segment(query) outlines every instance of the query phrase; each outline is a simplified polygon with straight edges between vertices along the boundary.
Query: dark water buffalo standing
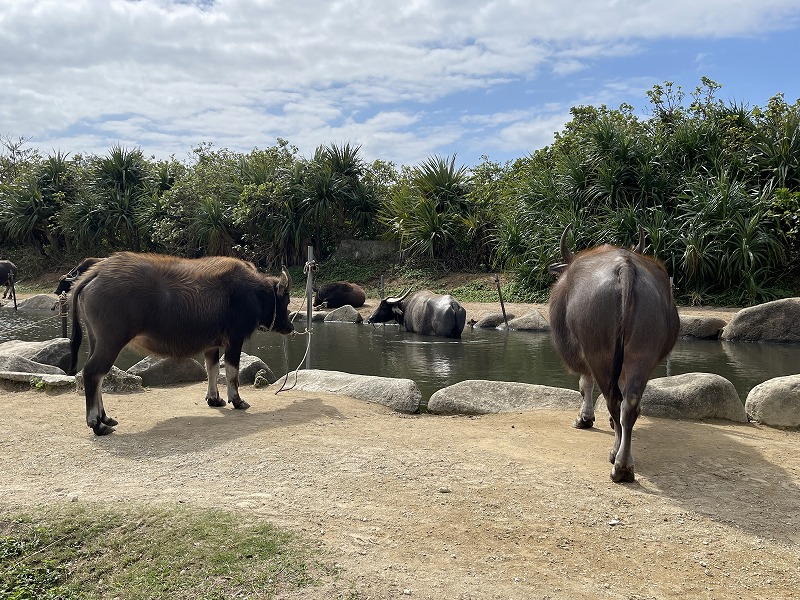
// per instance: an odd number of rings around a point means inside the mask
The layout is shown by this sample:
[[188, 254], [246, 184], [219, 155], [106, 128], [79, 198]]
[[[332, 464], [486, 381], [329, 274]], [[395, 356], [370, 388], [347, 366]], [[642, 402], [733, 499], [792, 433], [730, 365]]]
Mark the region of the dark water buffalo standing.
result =
[[5, 286], [5, 290], [3, 294], [3, 298], [10, 297], [12, 279], [16, 281], [17, 267], [10, 260], [0, 260], [0, 286]]
[[316, 292], [313, 304], [314, 308], [320, 306], [331, 309], [338, 308], [349, 304], [355, 308], [365, 305], [366, 295], [364, 289], [358, 285], [343, 281], [320, 285]]
[[420, 334], [447, 337], [460, 338], [466, 322], [466, 311], [462, 305], [450, 295], [439, 295], [427, 290], [418, 291], [406, 300], [410, 290], [399, 297], [390, 297], [382, 300], [378, 307], [367, 320], [367, 323], [381, 323], [395, 320], [408, 331]]
[[[117, 421], [107, 416], [102, 401], [101, 384], [123, 347], [129, 343], [145, 352], [163, 356], [188, 357], [203, 351], [208, 375], [207, 404], [217, 407], [225, 406], [225, 400], [220, 398], [217, 387], [220, 349], [225, 353], [225, 367], [227, 378], [227, 399], [237, 410], [250, 407], [238, 394], [238, 370], [242, 345], [257, 327], [285, 334], [293, 332], [288, 313], [290, 279], [285, 268], [279, 278], [259, 273], [251, 264], [229, 257], [209, 257], [197, 259], [183, 259], [167, 256], [124, 252], [115, 254], [93, 266], [75, 285], [72, 297], [72, 315], [82, 315], [90, 345], [89, 357], [83, 369], [87, 423], [98, 436], [111, 433]], [[75, 373], [82, 336], [79, 318], [74, 318], [72, 331], [70, 373]]]
[[83, 260], [66, 274], [60, 277], [58, 285], [54, 292], [57, 296], [63, 292], [68, 293], [77, 279], [91, 267], [98, 262], [105, 260], [102, 258], [90, 257]]
[[[608, 459], [613, 463], [611, 477], [614, 482], [634, 481], [634, 464], [631, 452], [631, 437], [634, 424], [640, 412], [639, 402], [652, 370], [671, 350], [678, 335], [679, 319], [667, 273], [662, 265], [654, 259], [626, 249], [605, 245], [581, 252], [573, 256], [566, 246], [567, 227], [561, 238], [562, 263], [552, 266], [550, 270], [561, 275], [552, 288], [549, 306], [551, 333], [555, 348], [567, 367], [580, 375], [580, 389], [583, 396], [581, 411], [573, 426], [588, 429], [594, 422], [593, 387], [595, 380], [606, 400], [616, 441]], [[640, 241], [639, 252], [644, 247]]]

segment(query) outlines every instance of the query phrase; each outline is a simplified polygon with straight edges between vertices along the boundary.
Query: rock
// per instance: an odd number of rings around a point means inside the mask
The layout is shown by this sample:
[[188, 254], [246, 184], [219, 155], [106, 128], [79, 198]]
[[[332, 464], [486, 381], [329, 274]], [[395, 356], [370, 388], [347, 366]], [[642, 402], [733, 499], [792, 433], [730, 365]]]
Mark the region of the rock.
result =
[[[421, 393], [416, 383], [409, 379], [350, 374], [336, 371], [310, 369], [290, 372], [285, 387], [312, 392], [324, 392], [344, 395], [359, 399], [384, 405], [396, 411], [404, 413], [415, 413], [419, 411]], [[281, 377], [275, 385], [283, 384], [285, 378]], [[295, 374], [298, 378], [295, 384]]]
[[[508, 326], [508, 330], [548, 331], [550, 330], [550, 325], [544, 317], [537, 309], [527, 314], [509, 321]], [[505, 324], [501, 324], [498, 328], [502, 329], [506, 329]]]
[[701, 420], [709, 418], [724, 419], [742, 423], [748, 421], [744, 407], [732, 383], [720, 375], [708, 373], [688, 373], [680, 375], [653, 379], [649, 381], [641, 399], [641, 414], [652, 417]]
[[726, 325], [726, 320], [717, 317], [685, 316], [680, 316], [680, 327], [679, 336], [700, 339], [715, 339], [719, 338], [721, 332]]
[[31, 374], [40, 374], [65, 375], [65, 371], [57, 367], [36, 362], [21, 355], [4, 354], [0, 356], [0, 371], [20, 372]]
[[[102, 387], [102, 392], [138, 392], [143, 391], [142, 382], [142, 377], [128, 373], [115, 366], [113, 366], [108, 374], [104, 377]], [[83, 374], [81, 370], [75, 377], [76, 387], [76, 391], [81, 392], [84, 390]]]
[[[473, 325], [478, 328], [497, 328], [498, 326], [505, 325], [505, 320], [501, 311], [500, 313], [490, 313], [485, 315]], [[507, 313], [506, 318], [510, 323], [515, 317], [515, 315], [511, 313]]]
[[51, 310], [57, 302], [57, 296], [50, 294], [38, 294], [17, 302], [18, 310], [33, 311], [38, 311]]
[[[240, 356], [239, 371], [239, 381], [240, 385], [247, 385], [254, 384], [258, 373], [262, 371], [264, 372], [262, 376], [269, 380], [270, 384], [275, 382], [277, 378], [267, 364], [260, 358], [242, 352]], [[218, 378], [218, 382], [223, 383], [227, 383], [227, 378], [224, 365], [224, 354], [220, 361], [220, 372]]]
[[51, 340], [41, 341], [28, 341], [12, 340], [0, 344], [0, 355], [18, 355], [37, 363], [58, 367], [63, 373], [69, 369], [70, 361], [70, 342], [68, 338], [56, 338]]
[[163, 358], [151, 355], [146, 357], [129, 368], [126, 373], [140, 377], [142, 386], [153, 387], [159, 387], [178, 383], [203, 381], [207, 379], [206, 369], [197, 360], [190, 358]]
[[[299, 322], [299, 324], [303, 324], [307, 322], [307, 313], [304, 311], [294, 311], [289, 314], [290, 321], [296, 326]], [[328, 313], [324, 311], [312, 311], [312, 322], [320, 322], [324, 321]]]
[[755, 386], [749, 393], [745, 403], [745, 409], [751, 420], [770, 426], [791, 428], [800, 427], [800, 374], [774, 378]]
[[795, 297], [765, 303], [738, 311], [722, 331], [721, 339], [731, 341], [740, 341], [786, 343], [800, 343], [800, 298]]
[[328, 322], [363, 323], [363, 316], [351, 305], [346, 305], [330, 311], [325, 317], [323, 321]]
[[532, 384], [483, 380], [466, 380], [441, 389], [433, 393], [428, 403], [428, 412], [439, 414], [485, 414], [524, 411], [539, 409], [578, 410], [582, 400], [580, 392], [561, 388]]
[[75, 386], [75, 377], [61, 374], [52, 374], [6, 371], [0, 371], [0, 388], [18, 391], [24, 390], [32, 388], [49, 393], [59, 393], [73, 390]]

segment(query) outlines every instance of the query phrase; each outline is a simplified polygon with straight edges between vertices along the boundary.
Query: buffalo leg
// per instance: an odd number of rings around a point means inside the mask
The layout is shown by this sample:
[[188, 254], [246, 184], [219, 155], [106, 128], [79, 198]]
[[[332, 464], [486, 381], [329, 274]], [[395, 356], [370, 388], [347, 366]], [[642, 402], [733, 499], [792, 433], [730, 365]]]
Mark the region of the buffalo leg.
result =
[[581, 429], [593, 427], [595, 419], [595, 410], [593, 397], [594, 381], [593, 377], [589, 374], [581, 374], [579, 384], [579, 390], [583, 397], [583, 400], [579, 415], [573, 423], [573, 427]]
[[640, 400], [646, 383], [646, 379], [639, 382], [629, 380], [626, 384], [626, 388], [620, 411], [620, 431], [618, 436], [620, 443], [611, 473], [612, 480], [616, 482], [631, 482], [635, 481], [634, 462], [631, 450], [633, 427], [640, 413]]
[[228, 402], [233, 404], [234, 408], [244, 410], [250, 407], [248, 403], [240, 398], [238, 389], [239, 387], [239, 369], [241, 353], [241, 344], [236, 344], [228, 348], [225, 353], [225, 369], [226, 373]]
[[102, 380], [111, 369], [121, 347], [112, 346], [108, 351], [93, 353], [87, 361], [83, 369], [83, 374], [86, 402], [86, 417], [87, 425], [94, 430], [95, 435], [106, 435], [112, 433], [118, 423], [115, 419], [108, 417], [104, 409], [102, 394]]
[[205, 359], [205, 363], [208, 376], [208, 384], [206, 400], [210, 407], [224, 407], [226, 404], [224, 400], [220, 398], [218, 390], [217, 380], [219, 372], [219, 364], [220, 352], [218, 347], [208, 350], [204, 352]]

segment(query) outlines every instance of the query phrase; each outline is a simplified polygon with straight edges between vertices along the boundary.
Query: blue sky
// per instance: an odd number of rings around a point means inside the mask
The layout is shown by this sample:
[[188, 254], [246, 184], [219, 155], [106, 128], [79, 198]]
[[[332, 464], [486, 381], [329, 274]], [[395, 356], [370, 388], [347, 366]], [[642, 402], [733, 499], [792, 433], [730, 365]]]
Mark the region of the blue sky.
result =
[[629, 103], [642, 118], [648, 115], [647, 89], [671, 80], [689, 96], [705, 75], [723, 86], [716, 95], [723, 100], [763, 107], [778, 92], [790, 103], [800, 98], [797, 58], [800, 54], [800, 0], [577, 0], [554, 2], [539, 0], [462, 0], [458, 2], [357, 0], [182, 0], [0, 0], [0, 136], [7, 141], [22, 138], [45, 154], [53, 152], [104, 154], [115, 145], [140, 148], [147, 157], [191, 159], [191, 149], [203, 143], [244, 152], [273, 145], [282, 137], [309, 157], [319, 144], [359, 144], [362, 157], [412, 166], [434, 155], [457, 157], [457, 164], [475, 165], [485, 156], [499, 162], [522, 157], [548, 144], [568, 120], [572, 106]]

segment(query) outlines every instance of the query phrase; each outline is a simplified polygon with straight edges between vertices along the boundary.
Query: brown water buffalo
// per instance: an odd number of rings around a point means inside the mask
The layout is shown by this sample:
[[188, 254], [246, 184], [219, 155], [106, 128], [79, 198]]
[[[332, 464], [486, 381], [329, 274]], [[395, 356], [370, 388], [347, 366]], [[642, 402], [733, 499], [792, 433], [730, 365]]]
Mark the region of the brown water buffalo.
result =
[[72, 294], [73, 319], [70, 373], [75, 373], [82, 336], [79, 315], [83, 317], [89, 341], [89, 357], [83, 369], [87, 424], [98, 435], [110, 434], [117, 422], [105, 414], [100, 385], [123, 347], [129, 344], [145, 352], [162, 356], [187, 357], [204, 352], [208, 379], [207, 404], [216, 407], [226, 406], [225, 400], [220, 398], [217, 387], [220, 351], [224, 351], [227, 380], [227, 399], [237, 410], [250, 407], [238, 394], [238, 371], [242, 345], [257, 327], [287, 335], [293, 331], [288, 312], [291, 281], [285, 268], [279, 278], [260, 273], [249, 263], [229, 257], [210, 257], [195, 259], [183, 259], [168, 256], [122, 252], [113, 255], [96, 265], [77, 281]]
[[8, 260], [0, 260], [0, 286], [6, 286], [2, 297], [5, 298], [10, 297], [12, 282], [16, 280], [16, 276], [18, 271], [16, 265]]
[[449, 295], [439, 295], [427, 290], [418, 291], [406, 300], [410, 289], [401, 296], [383, 299], [378, 307], [367, 320], [367, 323], [380, 323], [395, 320], [408, 331], [420, 334], [456, 338], [460, 338], [466, 322], [466, 310], [456, 299]]
[[105, 259], [102, 258], [89, 257], [80, 262], [77, 266], [73, 267], [68, 273], [60, 277], [58, 285], [54, 292], [57, 296], [64, 292], [68, 293], [75, 281], [95, 264]]
[[316, 290], [313, 306], [331, 309], [338, 308], [346, 305], [350, 305], [356, 308], [363, 306], [366, 299], [366, 295], [363, 288], [355, 284], [344, 281], [322, 284]]
[[671, 351], [678, 335], [679, 319], [666, 270], [657, 260], [626, 249], [604, 245], [573, 255], [565, 246], [569, 225], [561, 236], [561, 250], [563, 261], [550, 269], [560, 275], [551, 292], [549, 307], [552, 340], [555, 348], [567, 367], [580, 375], [580, 388], [583, 398], [580, 414], [573, 425], [578, 428], [591, 428], [595, 418], [593, 395], [594, 381], [598, 385], [606, 401], [615, 435], [615, 442], [609, 458], [612, 463], [611, 477], [614, 482], [634, 481], [634, 463], [631, 451], [632, 430], [640, 412], [640, 399], [652, 370]]

